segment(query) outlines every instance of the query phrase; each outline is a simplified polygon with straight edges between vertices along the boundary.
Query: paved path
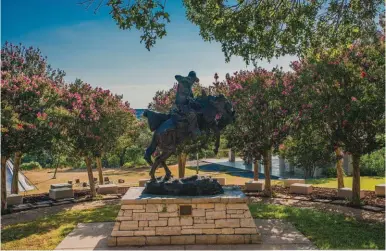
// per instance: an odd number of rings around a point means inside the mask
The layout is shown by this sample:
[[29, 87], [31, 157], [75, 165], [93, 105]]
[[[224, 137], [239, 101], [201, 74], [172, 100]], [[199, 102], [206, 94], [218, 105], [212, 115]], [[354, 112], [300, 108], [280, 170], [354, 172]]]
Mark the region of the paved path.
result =
[[115, 222], [91, 223], [81, 223], [57, 246], [55, 250], [123, 250], [196, 250], [200, 249], [207, 250], [289, 250], [312, 249], [316, 249], [314, 245], [288, 222], [281, 220], [272, 219], [266, 220], [260, 219], [256, 219], [255, 222], [262, 237], [262, 244], [249, 244], [227, 245], [169, 245], [165, 246], [117, 247], [112, 248], [107, 246], [107, 236], [111, 233], [114, 223]]

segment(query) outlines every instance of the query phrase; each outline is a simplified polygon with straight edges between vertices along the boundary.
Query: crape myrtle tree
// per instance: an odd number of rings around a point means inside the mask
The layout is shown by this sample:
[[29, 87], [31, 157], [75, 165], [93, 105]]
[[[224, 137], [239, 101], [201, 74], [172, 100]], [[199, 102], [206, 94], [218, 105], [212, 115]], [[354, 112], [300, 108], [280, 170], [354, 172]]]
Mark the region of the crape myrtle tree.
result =
[[[302, 54], [308, 47], [317, 47], [322, 44], [328, 47], [334, 47], [339, 44], [345, 44], [361, 37], [365, 38], [373, 36], [376, 25], [375, 20], [384, 9], [382, 0], [370, 0], [366, 1], [356, 0], [257, 0], [253, 1], [243, 0], [230, 1], [224, 0], [181, 0], [185, 10], [187, 19], [200, 28], [200, 36], [206, 41], [215, 41], [220, 43], [227, 62], [233, 55], [240, 56], [248, 63], [264, 58], [269, 59], [288, 54], [297, 55]], [[105, 4], [111, 10], [110, 14], [121, 30], [130, 30], [134, 28], [142, 32], [140, 39], [149, 51], [157, 41], [167, 35], [167, 25], [172, 18], [168, 12], [168, 8], [175, 4], [175, 1], [155, 0], [87, 0], [79, 2], [87, 8], [92, 8], [96, 11]]]
[[288, 134], [291, 125], [288, 116], [290, 113], [288, 106], [292, 91], [295, 76], [291, 73], [284, 73], [279, 69], [275, 69], [268, 71], [261, 68], [257, 68], [252, 71], [243, 71], [237, 72], [232, 76], [227, 78], [226, 82], [229, 87], [229, 97], [233, 103], [236, 114], [236, 120], [231, 129], [227, 132], [228, 141], [236, 149], [253, 157], [255, 163], [263, 158], [265, 178], [265, 192], [268, 197], [272, 195], [270, 178], [271, 158], [271, 153], [274, 148], [277, 148]]
[[308, 121], [316, 123], [322, 128], [323, 136], [328, 138], [335, 148], [341, 148], [352, 154], [353, 164], [353, 202], [358, 204], [360, 197], [360, 169], [359, 164], [361, 155], [369, 153], [380, 148], [384, 143], [382, 137], [377, 137], [384, 134], [384, 103], [385, 83], [384, 32], [378, 32], [378, 38], [370, 42], [364, 41], [359, 41], [346, 47], [334, 48], [323, 48], [313, 51], [299, 62], [293, 62], [292, 67], [298, 76], [294, 91], [300, 104], [308, 102], [309, 109], [301, 116], [309, 117]]
[[68, 131], [75, 152], [84, 159], [87, 169], [92, 196], [95, 196], [95, 188], [94, 179], [92, 171], [92, 160], [95, 156], [99, 174], [99, 180], [103, 182], [103, 177], [101, 171], [100, 155], [103, 153], [112, 149], [119, 136], [122, 135], [128, 124], [132, 119], [134, 113], [127, 102], [123, 103], [120, 96], [112, 95], [108, 90], [104, 90], [100, 88], [94, 88], [79, 79], [68, 86], [67, 99], [67, 109], [73, 114], [73, 119], [71, 127]]
[[[61, 100], [63, 85], [63, 80], [64, 72], [59, 70], [53, 70], [46, 60], [41, 54], [39, 50], [31, 47], [27, 48], [21, 45], [14, 45], [6, 42], [2, 48], [1, 53], [2, 64], [1, 68], [2, 72], [1, 95], [2, 118], [1, 127], [2, 136], [1, 141], [2, 147], [2, 174], [5, 174], [5, 164], [8, 158], [14, 155], [14, 172], [11, 189], [11, 193], [18, 193], [18, 173], [22, 155], [31, 151], [42, 150], [49, 150], [52, 146], [52, 139], [60, 136], [62, 129], [63, 129], [60, 122], [62, 117], [66, 117], [66, 110], [62, 107]], [[3, 200], [2, 206], [4, 206], [5, 201], [5, 182], [2, 182]], [[5, 180], [4, 176], [1, 180]]]
[[146, 122], [142, 119], [133, 119], [132, 123], [128, 123], [126, 128], [123, 133], [117, 140], [116, 145], [115, 152], [119, 157], [119, 166], [122, 167], [125, 163], [125, 159], [128, 148], [132, 146], [137, 145], [144, 147], [146, 147], [143, 141], [145, 140], [147, 145], [151, 140], [150, 131], [147, 127]]
[[[152, 102], [148, 105], [148, 109], [154, 110], [154, 111], [162, 113], [169, 113], [170, 109], [172, 108], [175, 101], [176, 94], [177, 88], [178, 83], [175, 83], [173, 87], [167, 91], [163, 90], [161, 91], [157, 91], [154, 97]], [[182, 145], [177, 148], [177, 155], [178, 163], [179, 177], [181, 178], [185, 176], [185, 167], [189, 152], [190, 153], [199, 151], [198, 145], [207, 145], [203, 143], [208, 141], [212, 138], [201, 136], [194, 142], [188, 140]], [[195, 83], [192, 88], [194, 96], [196, 97], [202, 93], [202, 91], [206, 89], [199, 84]]]
[[100, 137], [97, 148], [99, 149], [95, 153], [96, 162], [99, 178], [99, 184], [103, 184], [102, 162], [101, 159], [102, 154], [113, 151], [117, 146], [117, 141], [126, 131], [134, 123], [136, 123], [135, 111], [130, 108], [130, 103], [122, 101], [123, 96], [115, 95], [111, 94], [109, 90], [103, 90], [100, 88], [96, 88], [95, 91], [100, 94], [95, 103], [95, 108], [99, 115], [93, 134]]
[[278, 151], [279, 155], [288, 160], [291, 165], [303, 169], [304, 173], [304, 178], [313, 178], [316, 170], [319, 168], [325, 168], [330, 166], [334, 159], [333, 157], [331, 144], [318, 129], [318, 128], [310, 123], [299, 130], [293, 130], [290, 136], [287, 137], [279, 147]]

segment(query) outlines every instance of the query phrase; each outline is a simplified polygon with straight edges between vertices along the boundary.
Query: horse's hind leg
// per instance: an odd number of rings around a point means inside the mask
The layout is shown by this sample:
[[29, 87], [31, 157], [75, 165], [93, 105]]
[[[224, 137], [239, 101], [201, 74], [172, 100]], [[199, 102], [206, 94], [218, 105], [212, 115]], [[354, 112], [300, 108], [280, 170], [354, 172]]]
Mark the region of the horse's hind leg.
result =
[[168, 179], [172, 177], [172, 174], [166, 163], [166, 161], [172, 154], [172, 152], [166, 152], [162, 155], [161, 156], [161, 164], [163, 167], [165, 171], [165, 178]]
[[155, 176], [155, 172], [158, 167], [160, 164], [161, 163], [159, 157], [161, 156], [157, 156], [154, 162], [151, 166], [151, 170], [150, 170], [149, 174], [151, 178], [151, 181], [155, 181], [156, 180]]
[[152, 166], [153, 164], [153, 160], [152, 162], [151, 156], [155, 151], [157, 147], [156, 137], [155, 132], [154, 132], [151, 143], [147, 149], [146, 149], [145, 153], [144, 158], [148, 164]]

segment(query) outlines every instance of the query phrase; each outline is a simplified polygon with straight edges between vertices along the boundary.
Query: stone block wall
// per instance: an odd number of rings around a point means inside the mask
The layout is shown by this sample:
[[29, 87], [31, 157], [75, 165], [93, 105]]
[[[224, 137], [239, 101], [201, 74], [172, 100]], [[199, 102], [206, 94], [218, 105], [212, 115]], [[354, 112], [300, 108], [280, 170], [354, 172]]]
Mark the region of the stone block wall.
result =
[[[189, 244], [239, 244], [260, 243], [261, 241], [256, 226], [246, 203], [242, 201], [238, 203], [223, 202], [218, 199], [218, 202], [210, 203], [174, 203], [171, 200], [166, 203], [128, 204], [123, 204], [119, 213], [113, 230], [109, 239], [109, 246], [143, 245], [168, 245], [172, 244], [176, 245]], [[180, 205], [186, 205], [191, 206], [191, 215], [181, 215], [180, 210]]]

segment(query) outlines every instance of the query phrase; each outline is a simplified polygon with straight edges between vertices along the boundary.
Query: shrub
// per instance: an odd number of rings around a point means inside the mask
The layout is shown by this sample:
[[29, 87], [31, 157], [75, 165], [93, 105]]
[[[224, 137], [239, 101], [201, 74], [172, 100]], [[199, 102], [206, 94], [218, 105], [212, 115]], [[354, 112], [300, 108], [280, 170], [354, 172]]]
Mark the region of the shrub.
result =
[[[126, 168], [139, 167], [141, 166], [148, 165], [146, 161], [145, 160], [141, 158], [142, 159], [138, 159], [135, 161], [131, 161], [124, 163], [125, 164], [121, 167]], [[162, 166], [158, 167], [161, 168], [162, 168]]]
[[124, 168], [130, 168], [134, 167], [134, 163], [132, 162], [128, 162], [124, 163], [125, 164], [121, 167]]
[[384, 154], [385, 152], [385, 148], [380, 149], [369, 154], [363, 155], [361, 158], [360, 166], [361, 170], [360, 171], [362, 176], [380, 176], [384, 177], [385, 175], [385, 158]]
[[337, 172], [336, 168], [332, 167], [328, 167], [330, 168], [325, 168], [323, 171], [323, 173], [326, 177], [331, 178], [336, 178], [337, 176]]
[[42, 167], [38, 162], [32, 161], [30, 162], [21, 164], [20, 166], [21, 170], [29, 170], [38, 169], [42, 169]]
[[115, 155], [112, 155], [107, 158], [108, 166], [111, 167], [119, 167], [120, 163], [120, 160], [118, 156], [114, 154]]

